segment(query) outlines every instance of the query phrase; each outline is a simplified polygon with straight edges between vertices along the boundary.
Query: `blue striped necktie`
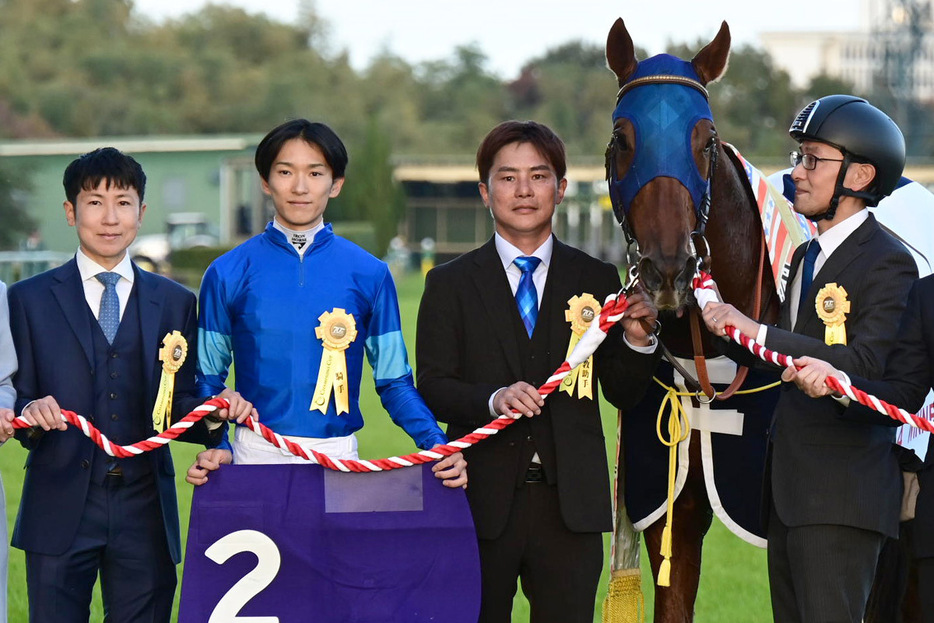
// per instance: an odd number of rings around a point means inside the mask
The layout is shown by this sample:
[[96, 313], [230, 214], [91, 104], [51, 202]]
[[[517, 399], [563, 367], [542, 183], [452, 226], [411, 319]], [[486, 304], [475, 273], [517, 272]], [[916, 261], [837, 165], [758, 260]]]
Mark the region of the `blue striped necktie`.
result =
[[520, 315], [529, 337], [533, 334], [538, 314], [538, 295], [532, 276], [542, 259], [533, 256], [529, 257], [519, 256], [514, 261], [515, 265], [519, 268], [522, 274], [515, 295]]
[[812, 284], [816, 260], [821, 250], [818, 239], [812, 239], [806, 251], [803, 263], [800, 297], [801, 302], [805, 299]]
[[99, 323], [108, 342], [112, 344], [119, 326], [119, 300], [115, 286], [120, 278], [120, 274], [113, 272], [102, 272], [95, 276], [104, 286], [104, 291], [101, 299], [98, 318]]

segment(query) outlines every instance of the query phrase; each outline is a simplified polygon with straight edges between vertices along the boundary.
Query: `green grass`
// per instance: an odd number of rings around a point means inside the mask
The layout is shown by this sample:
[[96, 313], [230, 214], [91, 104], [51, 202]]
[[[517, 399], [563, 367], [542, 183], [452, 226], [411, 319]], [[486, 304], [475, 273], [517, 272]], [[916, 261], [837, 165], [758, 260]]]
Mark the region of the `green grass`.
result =
[[[771, 621], [769, 601], [765, 551], [747, 544], [735, 537], [716, 519], [707, 537], [699, 594], [696, 606], [696, 622], [701, 623], [766, 623]], [[361, 391], [361, 408], [367, 419], [366, 425], [359, 435], [360, 457], [377, 458], [408, 453], [415, 449], [409, 438], [393, 424], [382, 408], [373, 388], [371, 373], [367, 369]], [[6, 492], [8, 526], [11, 531], [15, 519], [23, 478], [23, 469], [26, 453], [16, 442], [10, 442], [0, 450], [0, 471]], [[414, 353], [416, 316], [422, 288], [422, 276], [415, 274], [403, 278], [397, 283], [405, 337], [410, 353]], [[9, 576], [9, 620], [14, 623], [27, 620], [24, 556], [20, 550], [11, 549]], [[191, 444], [173, 443], [172, 448], [176, 469], [183, 540], [187, 532], [192, 487], [184, 482], [184, 474], [200, 448]], [[642, 551], [643, 589], [647, 608], [646, 621], [652, 621], [653, 586], [646, 552]], [[616, 413], [604, 403], [604, 432], [608, 440], [608, 451], [610, 457], [615, 456], [615, 450], [609, 444], [615, 444]], [[528, 604], [519, 590], [514, 607], [513, 622], [529, 621]], [[594, 622], [601, 621], [600, 606], [606, 593], [607, 575], [605, 570], [595, 605]], [[91, 619], [99, 622], [103, 617], [99, 594], [96, 590]], [[606, 535], [605, 550], [607, 557], [609, 550], [609, 535]], [[183, 568], [179, 565], [179, 582]]]

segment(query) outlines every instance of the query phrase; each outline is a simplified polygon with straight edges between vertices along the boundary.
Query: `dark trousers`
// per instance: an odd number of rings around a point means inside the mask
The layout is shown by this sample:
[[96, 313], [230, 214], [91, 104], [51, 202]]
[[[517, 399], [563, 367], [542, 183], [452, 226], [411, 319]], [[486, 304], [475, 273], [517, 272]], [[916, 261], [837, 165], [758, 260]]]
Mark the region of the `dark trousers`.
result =
[[918, 576], [918, 592], [920, 605], [921, 619], [922, 623], [934, 623], [934, 557], [916, 559]]
[[521, 578], [522, 588], [531, 605], [530, 623], [592, 623], [595, 609], [595, 599], [603, 562], [603, 538], [601, 533], [573, 533], [567, 529], [561, 517], [556, 487], [540, 482], [526, 484], [516, 492], [508, 522], [502, 535], [496, 539], [479, 541], [482, 582], [482, 597], [480, 623], [510, 623], [513, 600], [517, 587], [517, 578]]
[[878, 559], [885, 537], [880, 533], [847, 526], [827, 525], [812, 525], [796, 527], [784, 526], [772, 506], [768, 529], [768, 568], [773, 615], [775, 623], [861, 623], [864, 614]]
[[26, 551], [26, 568], [30, 621], [34, 623], [75, 623], [89, 621], [92, 590], [99, 572], [106, 623], [169, 623], [176, 584], [176, 570], [169, 553], [157, 490], [153, 477], [150, 475], [125, 485], [121, 479], [108, 477], [103, 486], [91, 483], [82, 518], [74, 542], [63, 555], [53, 556]]

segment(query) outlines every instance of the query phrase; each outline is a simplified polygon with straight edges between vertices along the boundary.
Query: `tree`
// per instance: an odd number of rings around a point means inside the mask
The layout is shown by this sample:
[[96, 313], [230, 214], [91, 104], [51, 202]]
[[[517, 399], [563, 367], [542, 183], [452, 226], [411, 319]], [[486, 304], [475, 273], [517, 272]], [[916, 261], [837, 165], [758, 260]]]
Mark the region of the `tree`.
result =
[[396, 234], [405, 209], [405, 197], [401, 187], [394, 178], [394, 168], [391, 161], [392, 145], [386, 132], [382, 129], [378, 118], [374, 114], [366, 121], [366, 133], [362, 145], [351, 151], [347, 174], [347, 181], [339, 198], [338, 211], [331, 214], [331, 218], [337, 217], [345, 219], [366, 220], [373, 225], [375, 236], [375, 248], [370, 250], [380, 258], [386, 253], [390, 241]]
[[35, 222], [28, 214], [23, 201], [24, 193], [30, 189], [28, 171], [15, 169], [6, 164], [0, 170], [0, 222], [4, 223], [0, 230], [0, 249], [12, 249], [16, 247], [25, 235], [32, 231], [35, 226]]

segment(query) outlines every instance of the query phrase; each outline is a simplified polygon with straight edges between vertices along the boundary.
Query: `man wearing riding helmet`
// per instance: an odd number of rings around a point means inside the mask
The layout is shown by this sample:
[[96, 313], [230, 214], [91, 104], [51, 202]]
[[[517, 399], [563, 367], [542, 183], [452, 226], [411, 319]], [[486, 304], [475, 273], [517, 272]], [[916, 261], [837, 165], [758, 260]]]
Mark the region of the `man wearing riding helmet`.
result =
[[[911, 285], [917, 277], [916, 264], [905, 248], [884, 231], [865, 207], [874, 206], [897, 187], [905, 162], [905, 141], [895, 122], [864, 99], [835, 94], [810, 103], [796, 117], [788, 133], [799, 143], [799, 150], [792, 153], [795, 210], [817, 223], [818, 236], [797, 249], [791, 263], [790, 279], [778, 326], [763, 326], [724, 303], [709, 303], [702, 312], [709, 331], [722, 336], [730, 325], [770, 349], [797, 357], [811, 356], [826, 360], [839, 369], [868, 378], [879, 378]], [[844, 405], [830, 397], [814, 399], [788, 383], [782, 389], [771, 429], [766, 489], [769, 493], [767, 525], [771, 598], [775, 622], [862, 621], [883, 539], [898, 536], [902, 480], [894, 447], [895, 429], [878, 421], [851, 416]]]

